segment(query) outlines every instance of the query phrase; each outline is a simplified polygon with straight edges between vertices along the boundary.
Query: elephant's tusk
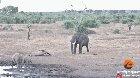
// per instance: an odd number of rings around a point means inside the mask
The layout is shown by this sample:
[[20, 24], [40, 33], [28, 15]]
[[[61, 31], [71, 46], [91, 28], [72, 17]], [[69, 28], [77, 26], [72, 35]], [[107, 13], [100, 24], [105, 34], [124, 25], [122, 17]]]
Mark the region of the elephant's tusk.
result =
[[74, 45], [76, 43], [76, 39], [72, 44]]

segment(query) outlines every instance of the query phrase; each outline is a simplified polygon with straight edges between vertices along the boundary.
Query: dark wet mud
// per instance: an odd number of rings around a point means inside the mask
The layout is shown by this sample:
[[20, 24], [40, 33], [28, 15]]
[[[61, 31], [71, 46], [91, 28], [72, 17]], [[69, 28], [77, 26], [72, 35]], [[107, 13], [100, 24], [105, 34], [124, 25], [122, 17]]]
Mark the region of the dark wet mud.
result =
[[[7, 68], [0, 69], [7, 72], [8, 73], [1, 73], [0, 77], [1, 75], [1, 77], [16, 78], [78, 78], [78, 75], [77, 77], [70, 75], [70, 73], [76, 70], [78, 69], [76, 69], [66, 65], [56, 64], [40, 65], [42, 64], [28, 64], [30, 65], [26, 65], [10, 66], [11, 67], [8, 66], [6, 67], [10, 67], [7, 69]], [[5, 62], [1, 63], [3, 65], [6, 63], [3, 63]], [[9, 61], [9, 64], [6, 65], [11, 65]], [[1, 67], [3, 67], [2, 65]]]

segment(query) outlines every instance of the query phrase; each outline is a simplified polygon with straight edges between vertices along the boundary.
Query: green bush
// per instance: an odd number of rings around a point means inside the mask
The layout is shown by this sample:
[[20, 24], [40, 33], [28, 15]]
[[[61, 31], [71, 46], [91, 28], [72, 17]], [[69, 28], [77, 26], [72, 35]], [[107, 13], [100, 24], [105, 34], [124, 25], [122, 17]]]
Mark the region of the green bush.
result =
[[99, 21], [95, 20], [87, 20], [83, 22], [82, 26], [84, 27], [95, 28], [99, 27], [100, 24]]
[[127, 24], [128, 23], [128, 19], [122, 19], [122, 24]]
[[[71, 12], [22, 12], [24, 11], [18, 12], [18, 7], [11, 6], [7, 6], [3, 8], [1, 8], [0, 17], [0, 23], [13, 24], [28, 24], [26, 23], [35, 24], [47, 24], [54, 23], [58, 21], [64, 21], [65, 27], [66, 28], [68, 29], [71, 28], [81, 25], [83, 25], [83, 27], [95, 28], [99, 26], [101, 22], [101, 24], [109, 24], [111, 22], [117, 23], [121, 23], [126, 24], [130, 22], [136, 22], [134, 23], [139, 24], [140, 17], [140, 12], [133, 12], [131, 9], [128, 13], [123, 10], [107, 10], [105, 11], [101, 10], [96, 12], [96, 11], [92, 13], [88, 12], [88, 9], [86, 13], [83, 12], [85, 11], [81, 11], [81, 13], [77, 12], [74, 10]], [[74, 20], [79, 21], [80, 19], [80, 23], [76, 25], [75, 22], [74, 22], [70, 20]], [[82, 21], [81, 18], [81, 17], [83, 18]], [[70, 21], [67, 21], [68, 20]]]
[[76, 29], [77, 34], [78, 33], [82, 33], [87, 34], [87, 32], [88, 32], [86, 27], [80, 26], [79, 25]]
[[108, 19], [101, 20], [101, 23], [104, 24], [109, 24], [110, 22], [110, 20], [109, 19]]
[[50, 30], [47, 29], [43, 31], [45, 31], [45, 33], [54, 33]]
[[133, 14], [129, 14], [128, 17], [129, 18], [134, 20], [136, 17], [137, 16]]
[[109, 24], [111, 22], [110, 15], [101, 15], [98, 17], [98, 21], [99, 19], [101, 23], [104, 24]]
[[74, 28], [75, 24], [74, 25], [74, 21], [68, 20], [70, 21], [64, 21], [64, 25], [66, 29], [73, 28]]
[[122, 24], [126, 24], [130, 22], [131, 19], [127, 18], [129, 17], [125, 17], [123, 18], [122, 18], [121, 22]]
[[113, 20], [111, 20], [115, 23], [120, 23], [122, 19], [122, 15], [118, 13], [113, 15]]
[[123, 18], [122, 20], [122, 24], [127, 24], [131, 22], [134, 22], [134, 20], [129, 18]]
[[140, 25], [140, 19], [136, 19], [138, 20], [134, 20], [134, 25]]
[[120, 30], [118, 29], [116, 29], [112, 32], [115, 34], [120, 34]]
[[10, 30], [8, 31], [14, 30], [11, 25], [6, 25], [8, 26], [4, 26], [2, 30]]

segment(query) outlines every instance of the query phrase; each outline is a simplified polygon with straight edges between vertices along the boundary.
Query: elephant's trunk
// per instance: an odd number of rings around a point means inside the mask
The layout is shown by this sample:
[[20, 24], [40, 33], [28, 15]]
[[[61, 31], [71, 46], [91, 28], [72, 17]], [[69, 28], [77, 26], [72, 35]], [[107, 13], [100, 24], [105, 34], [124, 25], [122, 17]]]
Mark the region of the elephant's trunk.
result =
[[72, 55], [74, 51], [73, 50], [73, 43], [71, 41], [71, 49]]

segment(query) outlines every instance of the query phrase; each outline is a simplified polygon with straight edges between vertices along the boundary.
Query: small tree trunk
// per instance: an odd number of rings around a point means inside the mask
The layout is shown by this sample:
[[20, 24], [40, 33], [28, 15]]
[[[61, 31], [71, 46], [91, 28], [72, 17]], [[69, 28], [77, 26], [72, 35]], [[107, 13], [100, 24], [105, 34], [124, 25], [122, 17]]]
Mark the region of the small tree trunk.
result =
[[131, 27], [133, 26], [131, 25], [132, 24], [128, 25], [129, 32], [132, 28]]
[[128, 24], [128, 27], [129, 31], [132, 30], [133, 22], [130, 22], [130, 24]]
[[131, 25], [129, 28], [129, 32], [131, 29]]
[[30, 40], [30, 33], [31, 29], [30, 28], [31, 26], [32, 25], [28, 26], [28, 32], [27, 39]]

